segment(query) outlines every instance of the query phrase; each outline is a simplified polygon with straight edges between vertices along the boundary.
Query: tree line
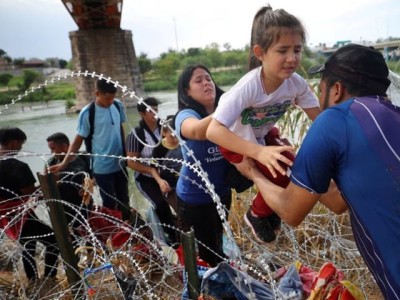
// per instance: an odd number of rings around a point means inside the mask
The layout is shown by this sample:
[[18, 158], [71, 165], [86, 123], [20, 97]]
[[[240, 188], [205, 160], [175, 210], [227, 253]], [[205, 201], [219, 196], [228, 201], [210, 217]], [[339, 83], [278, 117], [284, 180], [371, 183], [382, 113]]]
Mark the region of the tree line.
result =
[[[159, 59], [153, 61], [147, 57], [147, 54], [141, 53], [138, 57], [139, 67], [142, 73], [145, 90], [160, 90], [173, 89], [176, 87], [177, 79], [181, 70], [190, 64], [202, 64], [208, 67], [212, 71], [215, 81], [220, 85], [233, 85], [247, 70], [247, 62], [249, 50], [248, 45], [241, 49], [233, 49], [229, 43], [224, 43], [220, 52], [220, 45], [216, 43], [212, 43], [204, 48], [190, 48], [179, 51], [170, 49], [166, 52], [161, 54]], [[324, 61], [324, 57], [313, 53], [306, 47], [304, 53], [300, 69], [297, 71], [303, 76], [307, 76], [306, 71], [311, 65], [317, 61], [321, 62]]]
[[[249, 44], [241, 49], [233, 49], [229, 43], [226, 43], [221, 46], [216, 43], [212, 43], [203, 48], [190, 48], [179, 51], [171, 49], [161, 54], [159, 58], [155, 59], [150, 59], [146, 53], [140, 53], [137, 59], [142, 76], [145, 91], [148, 92], [166, 90], [175, 90], [180, 71], [190, 64], [202, 64], [208, 67], [212, 72], [215, 82], [221, 86], [228, 86], [232, 85], [247, 72], [247, 62], [249, 50]], [[44, 78], [43, 74], [30, 70], [25, 69], [21, 76], [16, 76], [6, 73], [0, 74], [0, 103], [4, 104], [11, 100], [20, 93], [30, 88], [33, 83], [39, 83], [43, 82]], [[75, 93], [73, 83], [66, 83], [56, 87], [49, 86], [38, 95], [33, 95], [24, 101], [36, 101], [66, 99], [75, 99]], [[326, 59], [322, 54], [313, 52], [306, 46], [304, 49], [302, 60], [300, 66], [297, 71], [302, 77], [309, 78], [307, 71], [312, 65], [323, 63]], [[14, 65], [23, 62], [25, 59], [13, 59], [4, 51], [0, 49], [0, 58]], [[72, 70], [72, 59], [68, 62], [60, 59], [61, 65]], [[399, 68], [399, 63], [393, 65], [388, 61], [389, 68], [393, 71], [398, 72]]]

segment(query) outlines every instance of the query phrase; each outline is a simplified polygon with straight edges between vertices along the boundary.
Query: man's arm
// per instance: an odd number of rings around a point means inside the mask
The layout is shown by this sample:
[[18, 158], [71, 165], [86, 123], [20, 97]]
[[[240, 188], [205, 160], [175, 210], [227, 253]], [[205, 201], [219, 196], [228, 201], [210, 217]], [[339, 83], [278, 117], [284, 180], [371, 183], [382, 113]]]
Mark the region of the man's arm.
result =
[[328, 191], [324, 194], [322, 194], [320, 199], [319, 200], [322, 204], [332, 211], [337, 214], [341, 214], [348, 210], [348, 206], [342, 195], [340, 191], [337, 187], [334, 181], [332, 180], [329, 187]]
[[311, 193], [307, 190], [296, 185], [290, 182], [287, 188], [284, 189], [272, 183], [261, 174], [261, 176], [256, 177], [253, 181], [257, 187], [258, 191], [260, 191], [267, 204], [279, 215], [284, 222], [292, 226], [297, 226], [302, 222], [318, 201], [321, 195]]
[[279, 215], [284, 222], [292, 226], [298, 226], [312, 209], [319, 199], [320, 195], [310, 193], [309, 191], [298, 186], [292, 183], [285, 189], [278, 186], [269, 181], [257, 168], [252, 159], [245, 157], [241, 163], [235, 165], [242, 174], [254, 182], [258, 190], [262, 195], [267, 204]]
[[327, 193], [321, 195], [312, 193], [305, 189], [291, 182], [286, 189], [280, 187], [274, 184], [265, 177], [256, 167], [251, 159], [245, 157], [241, 163], [235, 165], [242, 174], [252, 180], [268, 205], [279, 215], [284, 222], [292, 226], [297, 226], [302, 222], [318, 201], [335, 213], [340, 214], [347, 210], [347, 205], [333, 181], [332, 182]]

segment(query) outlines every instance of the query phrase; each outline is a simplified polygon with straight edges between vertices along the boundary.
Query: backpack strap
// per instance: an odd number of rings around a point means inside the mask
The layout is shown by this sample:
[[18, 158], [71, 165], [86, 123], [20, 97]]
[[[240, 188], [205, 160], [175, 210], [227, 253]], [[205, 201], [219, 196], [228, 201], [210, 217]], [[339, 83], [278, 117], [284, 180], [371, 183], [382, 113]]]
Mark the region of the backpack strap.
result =
[[[123, 126], [121, 121], [120, 124], [120, 131], [122, 147], [123, 156], [125, 157], [127, 156], [126, 149], [125, 139]], [[115, 105], [121, 115], [121, 110], [123, 113], [123, 110], [121, 106], [115, 101], [112, 103]]]
[[86, 148], [86, 150], [88, 153], [92, 153], [92, 139], [94, 131], [94, 126], [95, 108], [95, 101], [92, 101], [89, 105], [89, 109], [88, 107], [89, 113], [89, 135], [84, 139]]
[[[95, 108], [95, 101], [92, 101], [89, 105], [89, 132], [88, 136], [84, 139], [86, 148], [87, 153], [92, 153], [92, 139], [94, 132], [94, 128]], [[125, 138], [122, 123], [121, 121], [120, 126], [120, 133], [121, 137], [122, 147], [123, 156], [126, 156]], [[116, 101], [113, 101], [113, 103], [118, 110], [121, 115], [121, 108]]]
[[135, 132], [135, 134], [139, 140], [139, 147], [138, 152], [141, 153], [144, 147], [143, 141], [144, 142], [146, 142], [145, 138], [145, 134], [144, 129], [141, 125], [138, 126], [134, 128]]

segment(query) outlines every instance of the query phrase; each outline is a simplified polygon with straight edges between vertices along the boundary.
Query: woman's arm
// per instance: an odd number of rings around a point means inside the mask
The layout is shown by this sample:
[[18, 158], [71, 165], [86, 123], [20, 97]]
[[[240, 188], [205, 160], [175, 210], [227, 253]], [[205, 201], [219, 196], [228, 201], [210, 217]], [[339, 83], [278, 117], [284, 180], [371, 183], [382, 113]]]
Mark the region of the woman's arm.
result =
[[186, 138], [188, 139], [197, 140], [205, 140], [207, 139], [206, 134], [207, 128], [209, 125], [212, 119], [211, 115], [202, 119], [198, 119], [194, 117], [190, 117], [184, 120], [181, 125], [181, 135]]

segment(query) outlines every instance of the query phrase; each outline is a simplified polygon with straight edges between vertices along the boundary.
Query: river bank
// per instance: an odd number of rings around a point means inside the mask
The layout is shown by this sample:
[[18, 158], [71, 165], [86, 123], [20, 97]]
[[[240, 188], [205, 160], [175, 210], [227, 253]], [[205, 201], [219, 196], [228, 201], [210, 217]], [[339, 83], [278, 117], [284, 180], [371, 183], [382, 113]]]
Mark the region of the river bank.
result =
[[[34, 174], [43, 171], [45, 161], [50, 155], [50, 151], [48, 148], [46, 138], [50, 135], [56, 132], [64, 132], [71, 140], [75, 137], [78, 118], [78, 114], [66, 114], [65, 100], [57, 100], [44, 103], [34, 103], [30, 104], [18, 102], [14, 104], [5, 106], [0, 106], [0, 127], [11, 126], [18, 127], [25, 132], [27, 136], [27, 140], [22, 149], [22, 151], [30, 154], [20, 158], [24, 161], [31, 167]], [[177, 108], [176, 92], [170, 91], [156, 92], [148, 95], [155, 97], [160, 101], [159, 110], [159, 115], [161, 118], [176, 112]], [[140, 117], [135, 107], [127, 108], [127, 121], [124, 126], [127, 133], [137, 125]], [[85, 150], [83, 146], [80, 150]]]

